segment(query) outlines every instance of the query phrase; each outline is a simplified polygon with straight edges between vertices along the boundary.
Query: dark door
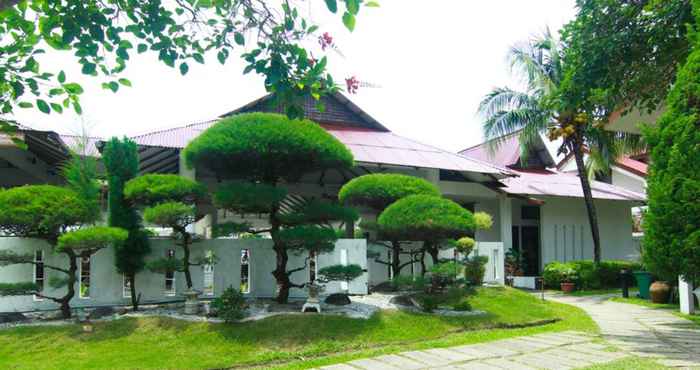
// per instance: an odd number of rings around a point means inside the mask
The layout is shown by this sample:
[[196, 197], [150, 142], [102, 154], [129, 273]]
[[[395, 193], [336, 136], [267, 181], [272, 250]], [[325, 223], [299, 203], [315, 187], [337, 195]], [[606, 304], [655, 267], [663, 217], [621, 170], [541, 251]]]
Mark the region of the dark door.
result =
[[523, 260], [524, 260], [524, 268], [526, 276], [535, 276], [539, 275], [540, 257], [540, 251], [539, 228], [538, 226], [521, 226], [521, 238], [520, 242]]

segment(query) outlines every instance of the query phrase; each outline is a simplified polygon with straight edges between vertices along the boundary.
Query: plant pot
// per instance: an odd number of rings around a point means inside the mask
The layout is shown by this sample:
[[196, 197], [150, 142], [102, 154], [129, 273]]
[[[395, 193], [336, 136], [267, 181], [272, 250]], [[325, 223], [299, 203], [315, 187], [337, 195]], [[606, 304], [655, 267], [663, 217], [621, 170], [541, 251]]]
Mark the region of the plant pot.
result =
[[561, 290], [565, 293], [570, 293], [574, 291], [575, 289], [575, 283], [569, 282], [561, 282], [560, 285]]
[[195, 315], [199, 313], [200, 303], [198, 299], [200, 293], [193, 289], [184, 292], [185, 298], [185, 315]]
[[645, 299], [649, 299], [650, 297], [649, 292], [649, 288], [651, 284], [652, 279], [652, 275], [648, 272], [642, 271], [636, 271], [632, 273], [634, 274], [639, 290], [639, 294], [640, 298]]
[[650, 285], [649, 291], [652, 303], [667, 303], [669, 299], [671, 288], [667, 282], [663, 281], [657, 281]]

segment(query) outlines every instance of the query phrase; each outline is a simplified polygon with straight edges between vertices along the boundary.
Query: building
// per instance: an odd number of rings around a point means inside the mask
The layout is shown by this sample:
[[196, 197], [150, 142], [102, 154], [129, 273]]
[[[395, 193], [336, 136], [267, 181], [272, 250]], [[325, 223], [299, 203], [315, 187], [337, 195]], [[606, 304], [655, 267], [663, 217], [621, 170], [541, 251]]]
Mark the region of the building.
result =
[[[436, 184], [445, 196], [474, 211], [485, 211], [494, 217], [493, 229], [476, 232], [477, 253], [489, 256], [485, 281], [500, 283], [504, 281], [504, 254], [511, 247], [529, 251], [530, 273], [536, 275], [547, 261], [589, 258], [592, 250], [584, 208], [575, 176], [546, 169], [552, 159], [543, 155], [532, 167], [517, 167], [518, 159], [510, 155], [497, 160], [482, 155], [473, 147], [459, 155], [394, 134], [341, 94], [323, 97], [324, 111], [317, 110], [314, 100], [306, 100], [305, 113], [348, 147], [355, 157], [356, 167], [349, 171], [333, 171], [308, 175], [289, 187], [290, 193], [285, 202], [290, 205], [309, 197], [336, 198], [339, 188], [352, 178], [369, 173], [400, 173], [424, 178]], [[251, 297], [273, 297], [277, 290], [272, 274], [275, 259], [269, 239], [212, 239], [212, 227], [217, 223], [241, 217], [205, 205], [198, 211], [206, 215], [192, 228], [198, 237], [193, 257], [214, 252], [220, 260], [214, 265], [192, 268], [194, 288], [202, 291], [205, 298], [217, 296], [228, 286], [235, 286]], [[160, 130], [131, 137], [139, 145], [140, 173], [173, 173], [193, 178], [215, 189], [219, 182], [213, 174], [198, 168], [190, 169], [185, 166], [180, 154], [186, 144], [217, 121], [213, 120]], [[314, 263], [305, 264], [305, 256], [291, 256], [288, 268], [305, 267], [291, 276], [293, 282], [302, 283], [309, 280], [315, 269], [338, 263], [357, 263], [367, 270], [366, 274], [345, 287], [340, 283], [329, 287], [328, 292], [346, 288], [355, 294], [367, 294], [368, 288], [391, 278], [388, 267], [375, 259], [387, 261], [387, 250], [379, 245], [368, 244], [366, 239], [339, 239], [334, 252], [315, 257]], [[601, 212], [605, 258], [635, 258], [631, 235], [630, 207], [644, 200], [643, 195], [606, 184], [596, 183], [594, 192]], [[81, 264], [78, 292], [85, 292], [74, 299], [72, 307], [123, 304], [130, 302], [123, 277], [114, 270], [112, 251], [106, 248]], [[184, 290], [184, 280], [180, 273], [166, 275], [143, 272], [137, 275], [137, 287], [144, 303], [178, 300]], [[37, 301], [31, 297], [0, 298], [0, 312], [54, 308], [51, 302]], [[37, 241], [0, 238], [0, 247], [32, 252], [39, 258], [64, 258], [51, 255], [47, 246]], [[46, 279], [30, 265], [0, 267], [0, 281], [9, 282]], [[222, 116], [253, 111], [278, 111], [268, 95]], [[169, 238], [155, 238], [152, 256], [178, 256], [179, 250]], [[265, 219], [255, 215], [245, 215], [246, 221], [262, 227]], [[402, 273], [421, 274], [420, 266], [411, 263]], [[293, 289], [290, 297], [303, 297], [306, 293], [300, 289]], [[364, 209], [362, 217], [376, 217]], [[618, 232], [629, 228], [630, 233]], [[411, 260], [407, 253], [402, 259]]]

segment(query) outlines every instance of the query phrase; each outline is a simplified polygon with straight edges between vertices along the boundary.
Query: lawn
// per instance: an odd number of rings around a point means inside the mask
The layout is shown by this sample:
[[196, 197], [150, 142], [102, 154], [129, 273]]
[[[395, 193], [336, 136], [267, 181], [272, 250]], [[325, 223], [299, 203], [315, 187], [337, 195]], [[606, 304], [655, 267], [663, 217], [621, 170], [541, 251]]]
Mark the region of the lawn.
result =
[[678, 304], [659, 304], [653, 303], [649, 300], [633, 297], [627, 298], [615, 297], [611, 299], [612, 301], [631, 304], [635, 304], [657, 309], [668, 310], [675, 315], [689, 320], [694, 322], [700, 326], [700, 314], [688, 315], [680, 313]]
[[[419, 348], [446, 346], [479, 342], [548, 331], [575, 330], [594, 332], [598, 330], [592, 320], [582, 311], [573, 307], [552, 302], [543, 302], [529, 294], [508, 288], [480, 288], [470, 301], [474, 309], [487, 311], [490, 315], [483, 317], [442, 317], [425, 314], [383, 310], [368, 320], [312, 315], [279, 316], [255, 322], [231, 325], [184, 322], [165, 318], [129, 318], [96, 324], [94, 333], [84, 334], [77, 325], [58, 327], [24, 327], [0, 331], [0, 368], [35, 369], [39, 363], [41, 368], [71, 369], [126, 368], [176, 368], [199, 369], [239, 366], [253, 366], [295, 368], [313, 367], [355, 358]], [[543, 320], [560, 320], [554, 323], [536, 326], [528, 326]]]
[[[546, 292], [551, 293], [560, 294], [564, 295], [581, 297], [585, 296], [606, 295], [620, 295], [621, 297], [622, 292], [621, 288], [608, 288], [604, 289], [599, 289], [581, 290], [577, 289], [570, 293], [565, 293], [561, 291], [557, 290], [549, 290]], [[630, 288], [629, 293], [631, 295], [635, 295], [639, 292], [637, 288]]]
[[668, 369], [667, 367], [663, 366], [654, 360], [653, 359], [637, 357], [628, 357], [623, 359], [604, 364], [596, 365], [582, 369], [585, 370], [626, 370], [630, 369], [641, 370], [655, 370]]

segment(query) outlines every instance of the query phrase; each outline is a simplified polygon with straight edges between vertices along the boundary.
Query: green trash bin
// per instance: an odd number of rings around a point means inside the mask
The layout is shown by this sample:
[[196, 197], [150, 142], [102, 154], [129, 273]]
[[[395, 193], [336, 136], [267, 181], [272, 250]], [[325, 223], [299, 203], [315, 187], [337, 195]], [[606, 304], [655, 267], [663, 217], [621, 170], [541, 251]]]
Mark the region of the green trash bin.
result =
[[640, 298], [645, 299], [650, 299], [649, 289], [652, 282], [652, 274], [648, 272], [644, 271], [635, 271], [633, 273], [635, 277], [639, 290], [639, 294]]

